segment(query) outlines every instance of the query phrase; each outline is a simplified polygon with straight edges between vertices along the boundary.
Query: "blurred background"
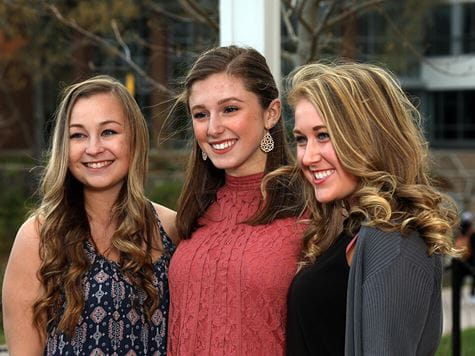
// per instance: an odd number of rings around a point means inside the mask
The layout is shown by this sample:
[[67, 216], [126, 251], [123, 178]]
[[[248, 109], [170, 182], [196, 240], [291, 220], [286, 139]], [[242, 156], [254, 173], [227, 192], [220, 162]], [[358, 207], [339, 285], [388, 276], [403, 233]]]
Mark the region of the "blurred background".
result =
[[[99, 73], [112, 75], [122, 81], [134, 95], [146, 117], [152, 139], [151, 169], [147, 189], [149, 198], [176, 209], [176, 200], [181, 188], [183, 172], [187, 154], [188, 120], [183, 110], [174, 110], [171, 120], [167, 121], [173, 101], [188, 67], [201, 51], [220, 44], [223, 26], [220, 15], [250, 1], [214, 0], [0, 0], [0, 279], [17, 229], [36, 200], [35, 191], [49, 143], [52, 120], [61, 90], [67, 85]], [[279, 7], [275, 19], [281, 44], [273, 47], [279, 57], [276, 77], [283, 78], [298, 65], [318, 60], [347, 59], [375, 63], [393, 71], [423, 114], [425, 131], [433, 158], [433, 174], [441, 188], [453, 197], [463, 213], [475, 212], [475, 0], [263, 0], [265, 6]], [[473, 323], [462, 321], [466, 329], [462, 335], [463, 354], [475, 354], [475, 313]], [[449, 334], [441, 346], [440, 355], [450, 355]], [[462, 313], [472, 308], [462, 293]], [[292, 125], [291, 114], [287, 109], [284, 116], [289, 129]], [[240, 8], [241, 13], [252, 12], [253, 8]]]

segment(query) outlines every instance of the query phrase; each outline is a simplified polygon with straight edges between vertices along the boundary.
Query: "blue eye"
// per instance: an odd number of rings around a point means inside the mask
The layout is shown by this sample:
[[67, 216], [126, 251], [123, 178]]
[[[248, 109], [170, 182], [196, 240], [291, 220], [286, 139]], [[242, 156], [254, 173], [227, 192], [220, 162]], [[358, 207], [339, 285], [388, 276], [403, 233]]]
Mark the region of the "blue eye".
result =
[[84, 137], [86, 136], [82, 133], [75, 132], [77, 133], [71, 133], [69, 137], [71, 139], [79, 139]]
[[328, 132], [320, 132], [316, 134], [316, 138], [320, 141], [326, 141], [330, 139], [330, 136]]
[[193, 113], [192, 116], [195, 119], [202, 119], [206, 117], [208, 115], [204, 112], [195, 112], [197, 113]]
[[116, 134], [118, 133], [114, 130], [110, 129], [106, 129], [102, 132], [102, 136], [111, 136]]
[[307, 141], [306, 137], [301, 135], [297, 135], [293, 137], [295, 138], [294, 139], [297, 145], [305, 145]]

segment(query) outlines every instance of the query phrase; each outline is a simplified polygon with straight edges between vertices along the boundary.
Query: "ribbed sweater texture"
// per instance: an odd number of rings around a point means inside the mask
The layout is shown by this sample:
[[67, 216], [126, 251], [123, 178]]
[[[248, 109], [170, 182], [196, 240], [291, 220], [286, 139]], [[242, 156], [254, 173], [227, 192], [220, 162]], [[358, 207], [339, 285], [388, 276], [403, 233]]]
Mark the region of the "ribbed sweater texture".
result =
[[171, 263], [169, 273], [171, 301], [170, 311], [168, 355], [249, 355], [271, 356], [285, 355], [286, 298], [289, 286], [296, 270], [304, 226], [293, 218], [279, 219], [268, 225], [251, 226], [243, 222], [255, 213], [261, 200], [260, 185], [262, 174], [243, 177], [226, 176], [226, 184], [217, 192], [217, 201], [211, 205], [199, 222], [201, 227], [194, 232], [191, 238], [180, 243]]
[[417, 232], [405, 237], [396, 232], [390, 233], [368, 227], [362, 227], [358, 234], [358, 238], [350, 272], [347, 297], [346, 356], [403, 356], [421, 356], [434, 355], [440, 340], [442, 329], [441, 282], [443, 269], [441, 255], [428, 256], [428, 247]]

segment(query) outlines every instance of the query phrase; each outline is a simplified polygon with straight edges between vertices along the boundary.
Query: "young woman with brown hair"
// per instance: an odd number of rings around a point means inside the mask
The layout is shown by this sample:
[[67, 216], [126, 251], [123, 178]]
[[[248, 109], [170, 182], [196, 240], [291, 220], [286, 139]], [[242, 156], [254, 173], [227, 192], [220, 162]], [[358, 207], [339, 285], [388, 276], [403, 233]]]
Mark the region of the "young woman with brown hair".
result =
[[[300, 248], [302, 226], [296, 221], [302, 207], [299, 181], [291, 181], [284, 177], [270, 181], [264, 200], [260, 188], [262, 176], [279, 167], [292, 162], [287, 148], [278, 90], [264, 57], [254, 49], [230, 46], [215, 48], [204, 53], [196, 60], [186, 79], [181, 99], [190, 113], [194, 136], [183, 190], [177, 214], [177, 228], [182, 241], [170, 265], [171, 308], [170, 313], [169, 355], [284, 355], [285, 346], [286, 300], [288, 287], [295, 272]], [[283, 210], [287, 205], [295, 208]]]

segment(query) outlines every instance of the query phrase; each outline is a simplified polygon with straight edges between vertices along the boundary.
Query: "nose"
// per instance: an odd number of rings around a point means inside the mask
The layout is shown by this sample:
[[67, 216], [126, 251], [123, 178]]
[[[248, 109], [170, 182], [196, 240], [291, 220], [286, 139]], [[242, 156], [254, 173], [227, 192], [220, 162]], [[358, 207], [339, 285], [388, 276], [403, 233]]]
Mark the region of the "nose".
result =
[[210, 117], [208, 121], [208, 127], [207, 132], [208, 136], [216, 137], [224, 132], [224, 128], [222, 124], [221, 118], [217, 115], [213, 114], [210, 114]]
[[90, 136], [89, 140], [88, 140], [86, 149], [86, 153], [90, 155], [96, 155], [104, 151], [104, 147], [100, 137]]
[[311, 166], [314, 164], [318, 163], [321, 159], [321, 151], [319, 146], [317, 142], [310, 141], [305, 148], [304, 155], [303, 153], [302, 160], [302, 164], [306, 166]]

